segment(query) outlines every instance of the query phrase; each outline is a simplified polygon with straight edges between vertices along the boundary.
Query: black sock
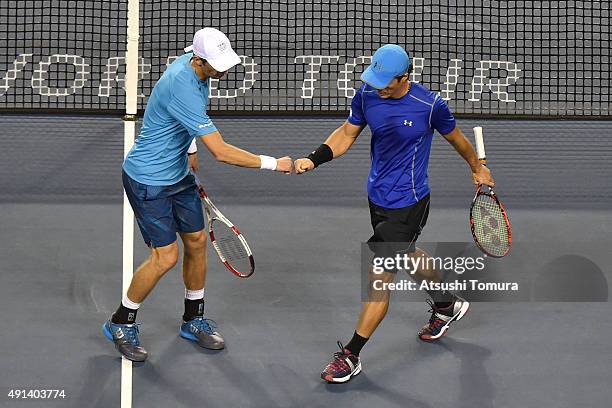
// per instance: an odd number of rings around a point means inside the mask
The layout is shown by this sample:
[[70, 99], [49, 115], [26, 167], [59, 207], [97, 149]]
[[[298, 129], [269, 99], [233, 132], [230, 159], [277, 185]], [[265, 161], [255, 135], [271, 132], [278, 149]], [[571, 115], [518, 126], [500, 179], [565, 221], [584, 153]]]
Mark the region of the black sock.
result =
[[435, 308], [444, 308], [448, 307], [452, 304], [454, 300], [453, 296], [450, 292], [438, 290], [427, 290], [428, 294], [434, 302]]
[[345, 348], [358, 357], [361, 350], [364, 346], [368, 340], [368, 338], [365, 338], [361, 336], [355, 331], [353, 336], [349, 343], [345, 346]]
[[111, 322], [117, 324], [131, 324], [135, 322], [138, 309], [130, 309], [126, 307], [121, 303], [116, 312], [111, 316]]
[[188, 321], [193, 319], [198, 316], [203, 316], [204, 312], [204, 298], [194, 300], [186, 299], [184, 300], [185, 310], [183, 317], [183, 321], [187, 322]]

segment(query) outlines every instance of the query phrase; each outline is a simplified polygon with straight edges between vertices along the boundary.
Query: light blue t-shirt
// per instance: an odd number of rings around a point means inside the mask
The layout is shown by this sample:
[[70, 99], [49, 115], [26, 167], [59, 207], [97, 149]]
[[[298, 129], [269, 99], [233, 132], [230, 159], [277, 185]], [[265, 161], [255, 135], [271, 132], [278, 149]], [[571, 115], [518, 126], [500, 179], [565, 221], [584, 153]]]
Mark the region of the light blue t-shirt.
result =
[[194, 137], [205, 135], [214, 132], [216, 128], [206, 113], [209, 91], [209, 79], [199, 80], [190, 63], [192, 53], [187, 53], [174, 61], [157, 82], [148, 100], [140, 133], [124, 162], [123, 169], [131, 178], [143, 184], [160, 186], [175, 184], [186, 176], [188, 172], [187, 151]]
[[367, 187], [369, 199], [376, 205], [391, 209], [409, 207], [430, 193], [428, 182], [428, 164], [434, 129], [443, 135], [449, 134], [456, 126], [455, 120], [448, 106], [440, 96], [417, 83], [412, 83], [409, 92], [399, 99], [384, 99], [379, 96], [376, 90], [367, 85], [363, 85], [352, 99], [351, 110], [348, 122], [358, 126], [369, 126], [372, 134], [371, 145], [371, 168], [368, 179]]

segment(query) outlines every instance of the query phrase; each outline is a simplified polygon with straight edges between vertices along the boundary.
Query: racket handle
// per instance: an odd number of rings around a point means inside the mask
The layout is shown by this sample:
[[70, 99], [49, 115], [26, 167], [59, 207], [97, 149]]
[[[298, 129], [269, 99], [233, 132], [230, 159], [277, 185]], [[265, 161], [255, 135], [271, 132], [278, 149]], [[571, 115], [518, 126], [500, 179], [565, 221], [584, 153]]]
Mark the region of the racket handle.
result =
[[483, 133], [483, 128], [479, 126], [473, 128], [475, 138], [477, 155], [479, 160], [482, 164], [486, 164], [486, 156], [484, 144]]
[[194, 178], [195, 180], [195, 182], [198, 187], [202, 187], [202, 185], [198, 177], [193, 170], [190, 169], [189, 172]]
[[194, 177], [198, 192], [202, 198], [206, 198], [207, 200], [207, 195], [204, 190], [201, 182], [195, 172], [190, 169], [189, 172], [189, 173]]

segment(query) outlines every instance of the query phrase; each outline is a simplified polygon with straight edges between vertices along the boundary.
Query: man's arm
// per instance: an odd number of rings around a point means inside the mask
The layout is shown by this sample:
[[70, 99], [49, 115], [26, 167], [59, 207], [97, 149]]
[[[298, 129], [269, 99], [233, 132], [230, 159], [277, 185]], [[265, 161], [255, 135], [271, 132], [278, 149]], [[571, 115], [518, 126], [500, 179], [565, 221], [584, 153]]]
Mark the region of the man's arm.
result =
[[330, 147], [333, 153], [333, 158], [339, 157], [346, 153], [356, 140], [363, 129], [363, 127], [354, 125], [347, 121], [346, 121], [328, 137], [324, 143]]
[[202, 141], [212, 153], [216, 160], [242, 167], [259, 168], [288, 172], [292, 170], [293, 163], [289, 157], [277, 159], [267, 156], [258, 156], [226, 143], [206, 113], [206, 104], [198, 90], [184, 76], [179, 76], [173, 87], [172, 96], [167, 106], [168, 112], [182, 125], [188, 130], [190, 135], [200, 137]]
[[480, 163], [473, 147], [460, 129], [456, 126], [451, 132], [442, 136], [448, 141], [470, 166], [472, 173], [472, 177], [475, 184], [484, 184], [493, 187], [495, 183], [488, 168]]
[[192, 171], [196, 172], [199, 170], [199, 162], [197, 153], [197, 149], [196, 138], [194, 138], [191, 143], [189, 147], [187, 152], [188, 156], [188, 163], [189, 169], [194, 170]]
[[259, 156], [234, 146], [224, 141], [221, 135], [217, 130], [213, 132], [200, 137], [201, 141], [205, 144], [216, 160], [222, 162], [242, 167], [253, 168], [263, 168], [287, 173], [291, 172], [293, 164], [291, 158], [287, 157], [276, 159], [265, 156]]
[[[323, 144], [316, 150], [314, 154], [326, 145], [331, 151], [332, 157], [329, 159], [339, 157], [346, 153], [353, 144], [363, 129], [365, 127], [354, 125], [347, 121], [345, 121], [342, 126], [333, 131]], [[311, 158], [302, 158], [295, 161], [295, 167], [296, 173], [300, 174], [315, 168], [315, 164]]]

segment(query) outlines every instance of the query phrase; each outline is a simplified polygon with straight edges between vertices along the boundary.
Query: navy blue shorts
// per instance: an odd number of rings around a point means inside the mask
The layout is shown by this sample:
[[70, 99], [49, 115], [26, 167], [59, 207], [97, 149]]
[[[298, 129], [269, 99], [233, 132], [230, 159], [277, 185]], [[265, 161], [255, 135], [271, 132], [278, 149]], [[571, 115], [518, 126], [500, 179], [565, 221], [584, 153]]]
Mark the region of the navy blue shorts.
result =
[[196, 232], [204, 229], [204, 217], [201, 202], [193, 175], [188, 175], [176, 184], [168, 186], [151, 186], [139, 183], [131, 178], [123, 171], [123, 185], [127, 196], [133, 210], [145, 243], [150, 247], [163, 247], [175, 242], [177, 232]]

